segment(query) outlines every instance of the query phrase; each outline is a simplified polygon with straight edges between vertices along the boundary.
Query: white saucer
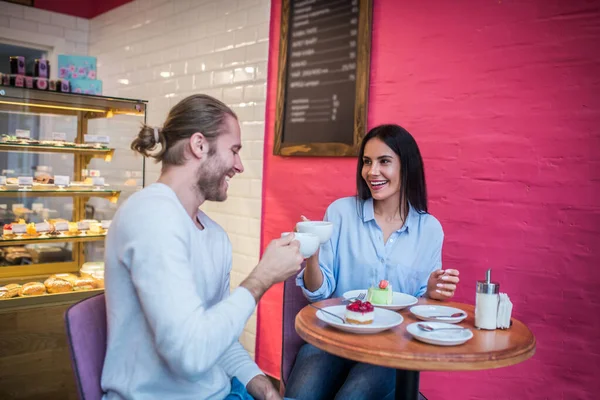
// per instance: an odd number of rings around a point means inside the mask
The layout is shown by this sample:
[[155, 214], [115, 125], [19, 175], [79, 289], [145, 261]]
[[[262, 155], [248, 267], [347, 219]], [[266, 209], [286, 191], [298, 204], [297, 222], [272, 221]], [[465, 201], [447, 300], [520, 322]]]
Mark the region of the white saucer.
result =
[[[400, 310], [412, 305], [418, 303], [418, 299], [413, 296], [399, 292], [393, 292], [392, 304], [388, 305], [373, 304], [374, 308], [375, 307], [391, 310]], [[362, 300], [365, 301], [368, 290], [352, 290], [344, 293], [343, 296], [346, 300], [353, 299], [357, 297], [364, 292], [365, 295], [365, 299]]]
[[[473, 333], [470, 329], [458, 330], [447, 330], [433, 331], [429, 332], [421, 330], [418, 326], [421, 322], [415, 322], [407, 326], [407, 332], [413, 336], [417, 340], [430, 344], [442, 346], [453, 346], [465, 343], [473, 337]], [[428, 322], [426, 323], [434, 328], [456, 328], [456, 325], [440, 322]]]
[[[458, 323], [465, 319], [468, 314], [464, 311], [457, 308], [445, 306], [429, 305], [419, 305], [417, 306], [411, 307], [410, 312], [414, 314], [417, 318], [426, 321], [436, 321], [450, 323]], [[462, 316], [453, 318], [447, 317], [431, 317], [438, 315], [451, 315], [459, 312], [463, 312]]]
[[[375, 314], [373, 323], [366, 325], [352, 324], [344, 322], [341, 320], [319, 310], [316, 313], [317, 318], [331, 326], [346, 332], [361, 334], [373, 334], [381, 332], [399, 325], [403, 322], [403, 317], [399, 314], [393, 311], [383, 309], [375, 307], [374, 311]], [[324, 307], [323, 310], [338, 316], [344, 319], [346, 308], [343, 304], [338, 306], [334, 306]]]

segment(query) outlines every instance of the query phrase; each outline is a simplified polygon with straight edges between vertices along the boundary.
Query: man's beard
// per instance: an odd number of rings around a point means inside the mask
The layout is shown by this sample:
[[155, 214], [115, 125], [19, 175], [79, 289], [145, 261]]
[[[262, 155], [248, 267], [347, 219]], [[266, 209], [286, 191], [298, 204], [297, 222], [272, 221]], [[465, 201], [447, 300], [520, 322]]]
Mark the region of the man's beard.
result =
[[226, 167], [221, 159], [215, 154], [209, 156], [205, 163], [199, 167], [197, 174], [197, 188], [207, 201], [216, 201], [221, 202], [226, 200], [227, 196], [226, 190], [222, 190], [222, 186], [226, 176], [230, 172], [230, 168]]

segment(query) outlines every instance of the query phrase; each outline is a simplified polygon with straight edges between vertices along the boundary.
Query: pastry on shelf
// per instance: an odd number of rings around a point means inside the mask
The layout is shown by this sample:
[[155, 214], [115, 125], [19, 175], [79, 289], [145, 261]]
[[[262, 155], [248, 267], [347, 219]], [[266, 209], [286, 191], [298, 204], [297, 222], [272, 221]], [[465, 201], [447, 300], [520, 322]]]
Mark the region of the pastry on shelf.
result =
[[100, 270], [92, 272], [92, 276], [96, 282], [97, 284], [97, 288], [104, 288], [104, 270]]
[[75, 147], [75, 143], [71, 142], [56, 140], [41, 140], [40, 143], [41, 145], [59, 147], [64, 147], [66, 146], [71, 147]]
[[67, 236], [76, 236], [81, 234], [82, 233], [79, 229], [77, 223], [73, 222], [68, 222], [68, 230], [64, 232], [63, 233]]
[[50, 175], [46, 174], [38, 174], [34, 179], [34, 184], [54, 184], [54, 177]]
[[[47, 291], [52, 294], [57, 293], [62, 293], [69, 292], [73, 291], [73, 283], [66, 279], [60, 276], [67, 276], [73, 274], [56, 274], [51, 276], [45, 280], [44, 285]], [[76, 279], [74, 275], [72, 276]]]
[[68, 231], [69, 227], [69, 221], [68, 221], [64, 219], [50, 219], [47, 221], [50, 225], [50, 232], [54, 231], [60, 234], [61, 232]]
[[13, 224], [5, 224], [3, 227], [3, 238], [6, 239], [14, 238], [16, 236], [13, 234], [12, 225]]
[[96, 222], [94, 223], [90, 223], [89, 228], [89, 233], [98, 235], [99, 234], [103, 234], [106, 232], [105, 230], [100, 223]]
[[103, 260], [98, 262], [85, 262], [80, 269], [80, 275], [83, 277], [87, 277], [92, 278], [94, 274], [94, 273], [99, 271], [103, 273], [105, 268]]
[[8, 284], [8, 285], [1, 287], [0, 288], [0, 299], [7, 299], [12, 298], [18, 296], [21, 285], [17, 284]]
[[13, 135], [2, 135], [2, 136], [0, 139], [1, 142], [8, 142], [6, 143], [14, 142], [18, 141], [17, 137]]
[[37, 238], [41, 236], [40, 233], [37, 232], [35, 223], [29, 223], [26, 228], [26, 232], [27, 233], [23, 234], [23, 238]]
[[22, 297], [37, 296], [46, 294], [46, 288], [44, 284], [39, 282], [31, 282], [23, 285], [19, 290], [18, 296]]
[[99, 286], [98, 282], [94, 279], [89, 277], [80, 277], [75, 280], [75, 281], [73, 289], [76, 291], [89, 290], [97, 289]]
[[49, 223], [49, 229], [47, 233], [48, 236], [58, 236], [62, 233], [61, 232], [57, 230], [55, 225]]
[[30, 263], [32, 259], [31, 253], [23, 246], [12, 246], [8, 247], [1, 247], [2, 256], [7, 264], [12, 265], [19, 265], [25, 263]]

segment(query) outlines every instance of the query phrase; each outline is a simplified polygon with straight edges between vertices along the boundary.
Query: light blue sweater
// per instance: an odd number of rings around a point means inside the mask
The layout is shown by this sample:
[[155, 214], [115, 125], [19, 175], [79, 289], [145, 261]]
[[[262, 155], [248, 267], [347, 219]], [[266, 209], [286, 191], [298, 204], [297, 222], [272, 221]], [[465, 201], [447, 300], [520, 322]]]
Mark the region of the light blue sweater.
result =
[[230, 241], [222, 228], [200, 211], [198, 217], [205, 229], [198, 229], [186, 212], [174, 192], [166, 185], [154, 184], [133, 195], [117, 211], [108, 234], [106, 248], [105, 285], [108, 325], [108, 345], [101, 383], [107, 399], [223, 399], [230, 391], [230, 379], [235, 376], [245, 385], [255, 376], [262, 373], [237, 340], [257, 304], [249, 291], [240, 287], [229, 293], [232, 254]]

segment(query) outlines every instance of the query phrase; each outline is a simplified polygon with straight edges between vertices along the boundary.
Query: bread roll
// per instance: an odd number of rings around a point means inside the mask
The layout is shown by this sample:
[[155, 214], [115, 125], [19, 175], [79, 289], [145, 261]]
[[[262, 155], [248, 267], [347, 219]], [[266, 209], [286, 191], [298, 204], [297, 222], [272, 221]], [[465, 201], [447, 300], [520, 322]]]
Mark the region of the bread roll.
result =
[[57, 278], [53, 275], [47, 279], [44, 283], [44, 285], [49, 293], [61, 293], [73, 291], [73, 285], [66, 280], [61, 279]]
[[98, 288], [102, 288], [102, 290], [105, 286], [104, 275], [104, 270], [100, 271], [94, 271], [92, 274], [92, 278], [96, 281], [97, 287]]
[[19, 290], [19, 296], [23, 297], [41, 295], [46, 294], [46, 290], [45, 285], [39, 282], [31, 282], [23, 285]]
[[98, 285], [95, 279], [87, 277], [81, 277], [76, 280], [74, 286], [74, 290], [78, 291], [81, 290], [90, 290], [95, 289], [99, 286]]
[[74, 287], [76, 280], [80, 278], [78, 276], [71, 273], [58, 273], [60, 274], [55, 274], [50, 276], [50, 278], [53, 278], [63, 280], [69, 282]]
[[15, 284], [8, 284], [8, 285], [1, 287], [0, 288], [0, 299], [5, 299], [12, 298], [18, 295], [19, 294], [19, 290], [21, 287], [21, 285]]

